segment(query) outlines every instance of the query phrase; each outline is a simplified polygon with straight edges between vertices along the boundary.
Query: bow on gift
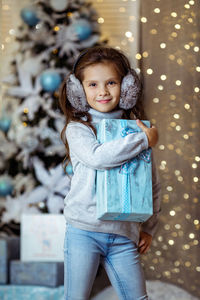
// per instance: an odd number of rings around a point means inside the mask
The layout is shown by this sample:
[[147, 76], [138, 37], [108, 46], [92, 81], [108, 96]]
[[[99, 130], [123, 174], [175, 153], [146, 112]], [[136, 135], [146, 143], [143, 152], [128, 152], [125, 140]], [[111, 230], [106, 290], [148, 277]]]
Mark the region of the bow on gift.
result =
[[[151, 159], [151, 152], [152, 152], [150, 148], [146, 150], [144, 150], [140, 153], [137, 156], [126, 163], [124, 163], [121, 167], [119, 172], [124, 174], [128, 174], [135, 173], [135, 172], [139, 165], [139, 161], [142, 160], [146, 162], [146, 163], [150, 163]], [[138, 131], [131, 128], [126, 127], [122, 130], [121, 134], [123, 138], [129, 134], [136, 133], [138, 133]], [[125, 124], [121, 123], [122, 126]]]

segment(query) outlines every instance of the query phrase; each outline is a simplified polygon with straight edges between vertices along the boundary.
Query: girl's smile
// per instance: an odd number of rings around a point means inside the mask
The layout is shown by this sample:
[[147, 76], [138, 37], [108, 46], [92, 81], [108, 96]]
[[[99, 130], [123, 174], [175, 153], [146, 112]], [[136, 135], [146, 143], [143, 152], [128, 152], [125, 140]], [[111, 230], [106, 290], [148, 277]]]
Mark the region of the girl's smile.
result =
[[82, 82], [86, 96], [87, 102], [92, 108], [97, 110], [101, 112], [109, 112], [115, 109], [119, 102], [120, 98], [121, 78], [117, 72], [114, 64], [110, 62], [103, 62], [105, 63], [100, 63], [86, 67], [83, 72], [83, 80]]
[[99, 102], [103, 104], [107, 103], [111, 101], [110, 99], [106, 100], [96, 100]]

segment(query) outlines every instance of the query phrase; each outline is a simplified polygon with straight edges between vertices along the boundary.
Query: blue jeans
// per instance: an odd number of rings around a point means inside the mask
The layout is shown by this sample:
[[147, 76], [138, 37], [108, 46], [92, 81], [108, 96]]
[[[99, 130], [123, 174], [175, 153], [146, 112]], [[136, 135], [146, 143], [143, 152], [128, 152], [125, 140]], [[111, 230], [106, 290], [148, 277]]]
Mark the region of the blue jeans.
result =
[[88, 300], [96, 275], [100, 263], [102, 263], [107, 273], [111, 283], [117, 293], [120, 300], [144, 300], [148, 299], [146, 291], [145, 281], [142, 268], [140, 262], [139, 255], [136, 244], [126, 237], [115, 234], [104, 233], [87, 231], [76, 228], [68, 224], [67, 227], [64, 245], [64, 249], [65, 277], [64, 281], [65, 289], [65, 300]]

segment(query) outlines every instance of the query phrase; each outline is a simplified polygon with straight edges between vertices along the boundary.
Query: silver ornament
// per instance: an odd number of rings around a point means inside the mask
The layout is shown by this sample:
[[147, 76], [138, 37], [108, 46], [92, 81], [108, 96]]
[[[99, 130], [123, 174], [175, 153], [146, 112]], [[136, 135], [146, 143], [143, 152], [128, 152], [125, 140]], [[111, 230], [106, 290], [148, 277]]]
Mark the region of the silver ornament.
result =
[[52, 8], [56, 11], [62, 11], [66, 9], [68, 5], [68, 0], [50, 0], [50, 4]]

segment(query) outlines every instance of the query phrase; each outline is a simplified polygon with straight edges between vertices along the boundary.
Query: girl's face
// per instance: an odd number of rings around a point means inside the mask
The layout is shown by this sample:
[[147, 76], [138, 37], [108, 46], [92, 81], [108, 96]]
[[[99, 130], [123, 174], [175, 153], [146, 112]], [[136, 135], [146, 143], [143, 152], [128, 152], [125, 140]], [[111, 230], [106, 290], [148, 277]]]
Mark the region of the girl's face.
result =
[[86, 96], [87, 101], [90, 106], [94, 109], [101, 112], [109, 112], [115, 109], [119, 103], [120, 97], [121, 79], [119, 75], [116, 70], [115, 65], [111, 62], [104, 63], [100, 63], [86, 67], [83, 72], [83, 79], [82, 83]]

